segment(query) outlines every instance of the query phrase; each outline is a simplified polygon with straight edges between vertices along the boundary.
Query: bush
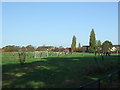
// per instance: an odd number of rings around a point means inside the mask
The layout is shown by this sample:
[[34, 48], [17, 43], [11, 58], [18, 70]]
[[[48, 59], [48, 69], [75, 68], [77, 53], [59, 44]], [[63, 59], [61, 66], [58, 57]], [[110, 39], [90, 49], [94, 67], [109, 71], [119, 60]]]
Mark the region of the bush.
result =
[[26, 53], [22, 52], [23, 53], [19, 53], [19, 60], [21, 65], [23, 65], [25, 61], [26, 57]]

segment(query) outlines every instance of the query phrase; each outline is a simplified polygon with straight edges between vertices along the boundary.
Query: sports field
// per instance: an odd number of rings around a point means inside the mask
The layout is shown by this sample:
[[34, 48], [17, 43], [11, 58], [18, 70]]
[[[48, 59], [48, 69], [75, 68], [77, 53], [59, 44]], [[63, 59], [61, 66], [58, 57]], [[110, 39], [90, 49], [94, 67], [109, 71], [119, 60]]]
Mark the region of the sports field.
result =
[[[104, 57], [103, 61], [101, 56], [96, 56], [95, 58], [94, 54], [86, 53], [76, 53], [58, 56], [50, 56], [47, 58], [35, 58], [31, 57], [33, 56], [32, 52], [28, 57], [27, 55], [26, 60], [24, 65], [20, 65], [18, 58], [18, 53], [15, 53], [14, 55], [11, 53], [2, 53], [2, 84], [3, 88], [78, 88], [79, 86], [84, 84], [90, 81], [95, 80], [109, 73], [117, 70], [119, 65], [118, 64], [119, 56], [118, 58], [115, 54], [111, 54], [111, 56], [104, 56]], [[107, 82], [107, 80], [103, 82], [103, 83]]]

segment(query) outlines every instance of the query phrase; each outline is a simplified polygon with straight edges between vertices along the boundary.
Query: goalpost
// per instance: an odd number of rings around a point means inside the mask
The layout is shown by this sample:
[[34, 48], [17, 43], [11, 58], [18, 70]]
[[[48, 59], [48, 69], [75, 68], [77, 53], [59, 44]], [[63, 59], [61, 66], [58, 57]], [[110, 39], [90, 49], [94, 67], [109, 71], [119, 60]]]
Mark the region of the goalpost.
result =
[[35, 51], [34, 54], [35, 58], [47, 58], [48, 56], [48, 51]]

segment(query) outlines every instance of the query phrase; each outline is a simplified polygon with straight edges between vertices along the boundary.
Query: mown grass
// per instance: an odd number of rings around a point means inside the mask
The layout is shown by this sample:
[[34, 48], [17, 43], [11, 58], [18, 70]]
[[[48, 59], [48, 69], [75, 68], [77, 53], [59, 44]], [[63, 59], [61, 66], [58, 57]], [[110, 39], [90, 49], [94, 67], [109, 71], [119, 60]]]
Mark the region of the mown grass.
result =
[[78, 53], [70, 54], [63, 56], [51, 56], [47, 58], [43, 58], [41, 59], [37, 58], [37, 59], [31, 57], [27, 57], [24, 65], [20, 65], [17, 53], [13, 55], [12, 53], [3, 53], [2, 56], [2, 71], [3, 83], [2, 81], [3, 88], [78, 88], [79, 86], [84, 84], [88, 82], [88, 81], [95, 80], [114, 71], [118, 70], [119, 65], [118, 64], [119, 57], [115, 56], [117, 55], [112, 55], [109, 57], [104, 57], [104, 60], [102, 60], [101, 56], [96, 56], [96, 60], [94, 54], [84, 53]]

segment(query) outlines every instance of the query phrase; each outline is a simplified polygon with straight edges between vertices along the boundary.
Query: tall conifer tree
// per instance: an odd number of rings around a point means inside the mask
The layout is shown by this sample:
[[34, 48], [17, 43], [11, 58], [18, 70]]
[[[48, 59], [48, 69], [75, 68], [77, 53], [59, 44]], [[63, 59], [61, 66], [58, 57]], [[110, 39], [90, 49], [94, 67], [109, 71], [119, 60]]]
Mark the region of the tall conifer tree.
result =
[[81, 46], [79, 42], [78, 47], [79, 49]]
[[71, 48], [74, 53], [76, 46], [76, 39], [75, 34], [72, 39], [72, 41]]
[[90, 39], [89, 44], [90, 48], [89, 49], [90, 52], [95, 52], [96, 50], [96, 41], [94, 29], [93, 28], [90, 34]]

